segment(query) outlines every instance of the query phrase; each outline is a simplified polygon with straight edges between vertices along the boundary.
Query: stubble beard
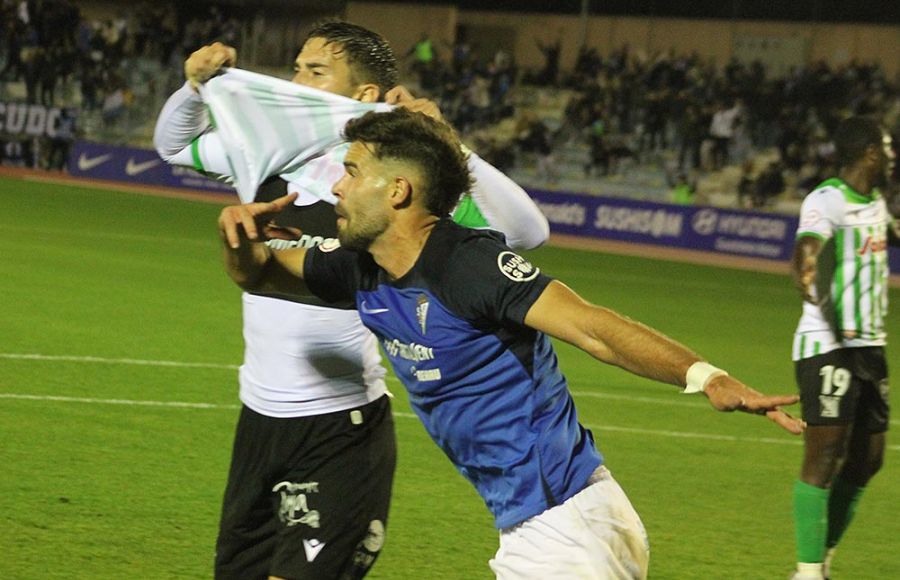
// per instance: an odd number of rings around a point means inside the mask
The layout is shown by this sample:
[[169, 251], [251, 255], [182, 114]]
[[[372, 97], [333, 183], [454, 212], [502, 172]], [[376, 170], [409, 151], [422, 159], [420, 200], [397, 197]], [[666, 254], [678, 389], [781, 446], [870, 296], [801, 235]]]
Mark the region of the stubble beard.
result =
[[342, 247], [354, 251], [367, 251], [372, 244], [387, 228], [386, 220], [379, 220], [371, 219], [361, 220], [356, 227], [351, 228], [349, 220], [338, 232], [338, 238]]

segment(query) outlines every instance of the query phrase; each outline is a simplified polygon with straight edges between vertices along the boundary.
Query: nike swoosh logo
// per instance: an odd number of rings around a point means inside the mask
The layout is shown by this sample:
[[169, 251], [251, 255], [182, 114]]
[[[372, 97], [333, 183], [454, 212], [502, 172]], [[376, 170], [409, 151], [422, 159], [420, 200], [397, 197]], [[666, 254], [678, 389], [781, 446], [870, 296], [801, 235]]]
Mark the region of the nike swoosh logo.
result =
[[385, 308], [368, 308], [364, 300], [360, 306], [360, 311], [365, 314], [378, 314], [382, 313], [389, 312], [389, 309]]
[[154, 160], [138, 163], [134, 162], [133, 158], [129, 158], [125, 170], [127, 175], [132, 176], [142, 173], [161, 163], [161, 160]]
[[113, 156], [113, 154], [106, 154], [91, 158], [84, 153], [82, 153], [79, 157], [77, 165], [79, 170], [84, 171], [88, 171], [110, 160]]
[[308, 562], [312, 562], [318, 555], [320, 551], [325, 547], [325, 543], [314, 539], [310, 540], [304, 538], [303, 543], [304, 549], [306, 556]]

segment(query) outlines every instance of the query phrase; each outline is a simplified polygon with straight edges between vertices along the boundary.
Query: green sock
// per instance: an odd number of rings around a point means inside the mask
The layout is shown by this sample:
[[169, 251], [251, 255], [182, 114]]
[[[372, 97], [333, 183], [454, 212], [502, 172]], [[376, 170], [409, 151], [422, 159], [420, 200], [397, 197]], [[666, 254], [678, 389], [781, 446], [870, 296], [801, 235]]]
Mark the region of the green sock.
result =
[[793, 496], [795, 528], [797, 548], [797, 561], [807, 563], [818, 563], [823, 561], [824, 557], [827, 526], [827, 517], [829, 490], [813, 486], [798, 480], [794, 485]]
[[853, 518], [859, 501], [865, 489], [849, 483], [840, 478], [836, 478], [831, 487], [828, 505], [828, 521], [826, 546], [830, 548], [836, 546]]

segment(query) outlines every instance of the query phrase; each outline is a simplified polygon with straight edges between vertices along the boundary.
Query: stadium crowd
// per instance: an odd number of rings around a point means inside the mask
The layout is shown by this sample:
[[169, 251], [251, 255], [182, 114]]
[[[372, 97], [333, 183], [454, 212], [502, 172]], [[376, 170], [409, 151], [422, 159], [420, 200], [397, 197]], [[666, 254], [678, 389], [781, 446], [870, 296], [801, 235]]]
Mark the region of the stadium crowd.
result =
[[[537, 43], [545, 59], [542, 68], [523, 71], [507, 51], [484, 55], [462, 34], [453, 46], [441, 46], [426, 35], [408, 51], [409, 73], [422, 93], [438, 101], [445, 114], [487, 159], [501, 169], [527, 166], [550, 183], [566, 172], [587, 180], [618, 174], [628, 165], [663, 167], [671, 183], [690, 183], [726, 167], [740, 169], [734, 183], [735, 204], [762, 208], [782, 194], [799, 197], [834, 170], [834, 148], [827, 138], [841, 118], [851, 114], [875, 116], [900, 140], [900, 92], [877, 63], [850, 62], [837, 66], [818, 61], [776, 77], [761, 62], [745, 63], [734, 59], [721, 67], [697, 55], [669, 51], [650, 55], [625, 45], [605, 55], [592, 46], [582, 48], [571, 71], [560, 65], [560, 42]], [[210, 6], [194, 12], [168, 11], [163, 5], [147, 2], [104, 19], [85, 18], [73, 0], [0, 0], [3, 40], [0, 44], [0, 99], [7, 94], [4, 83], [24, 83], [26, 102], [78, 107], [82, 130], [119, 128], [119, 135], [134, 134], [135, 119], [150, 118], [159, 104], [151, 97], [170, 93], [178, 79], [179, 62], [194, 49], [215, 39], [236, 47], [240, 41], [240, 23], [225, 7]], [[576, 163], [560, 163], [561, 152], [576, 149], [580, 157]]]
[[[835, 67], [821, 61], [793, 69], [785, 76], [773, 76], [761, 62], [743, 63], [733, 59], [721, 68], [695, 54], [680, 54], [670, 51], [649, 56], [625, 46], [602, 57], [594, 47], [581, 50], [573, 70], [560, 70], [558, 45], [540, 45], [546, 61], [541, 70], [519, 72], [510, 56], [500, 51], [491, 59], [476, 59], [466, 43], [459, 43], [444, 62], [436, 57], [424, 78], [441, 79], [439, 83], [423, 83], [423, 88], [440, 99], [451, 118], [464, 132], [490, 127], [504, 118], [517, 117], [512, 133], [481, 131], [482, 140], [496, 166], [509, 167], [531, 153], [538, 165], [546, 165], [554, 150], [579, 141], [588, 151], [584, 165], [585, 175], [610, 175], [625, 159], [639, 163], [659, 163], [664, 157], [671, 160], [668, 168], [675, 176], [717, 171], [728, 165], [742, 167], [738, 201], [759, 208], [790, 186], [803, 193], [834, 172], [834, 145], [827, 139], [841, 119], [851, 114], [875, 116], [896, 136], [900, 135], [900, 95], [897, 84], [889, 81], [878, 63], [849, 62]], [[567, 95], [557, 123], [513, 104], [514, 89], [525, 90], [530, 86]], [[778, 155], [758, 156], [769, 149]]]
[[[77, 2], [70, 0], [0, 0], [0, 99], [70, 109], [77, 120], [78, 134], [102, 140], [125, 142], [134, 139], [135, 128], [153, 118], [162, 99], [180, 80], [180, 65], [185, 55], [210, 39], [221, 39], [235, 46], [239, 43], [240, 22], [216, 5], [188, 12], [148, 1], [96, 18], [86, 16]], [[61, 165], [52, 141], [32, 136], [0, 134], [0, 159], [5, 164], [59, 169]], [[75, 126], [62, 127], [63, 138], [71, 140], [77, 135]]]

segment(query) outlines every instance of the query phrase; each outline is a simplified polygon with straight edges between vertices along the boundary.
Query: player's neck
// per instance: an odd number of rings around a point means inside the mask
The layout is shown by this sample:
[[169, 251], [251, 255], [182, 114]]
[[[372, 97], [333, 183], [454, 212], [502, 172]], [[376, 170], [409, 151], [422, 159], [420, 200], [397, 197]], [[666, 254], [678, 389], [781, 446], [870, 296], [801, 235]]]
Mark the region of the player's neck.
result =
[[432, 231], [439, 219], [435, 216], [428, 216], [422, 219], [412, 220], [397, 220], [380, 236], [370, 246], [369, 251], [376, 263], [390, 275], [392, 279], [399, 279], [411, 270], [417, 261]]
[[838, 177], [857, 193], [867, 197], [871, 196], [874, 185], [873, 181], [865, 170], [859, 167], [845, 167], [839, 173]]

